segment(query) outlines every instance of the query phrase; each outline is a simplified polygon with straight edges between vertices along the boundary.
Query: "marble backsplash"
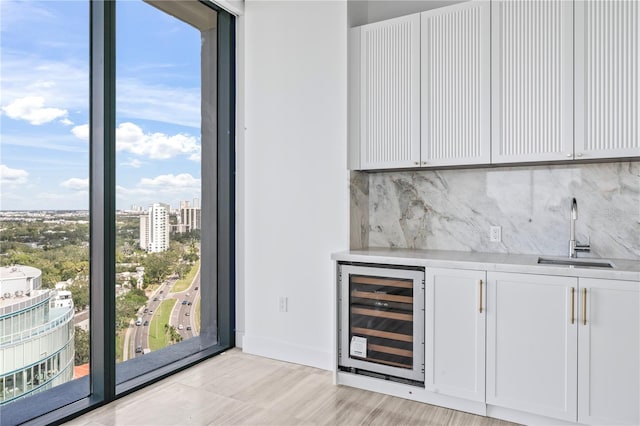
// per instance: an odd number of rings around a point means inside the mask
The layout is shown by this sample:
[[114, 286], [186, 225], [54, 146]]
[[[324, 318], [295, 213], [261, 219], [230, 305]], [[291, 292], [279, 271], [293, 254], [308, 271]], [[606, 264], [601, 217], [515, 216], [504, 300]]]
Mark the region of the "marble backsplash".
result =
[[[581, 243], [591, 242], [591, 252], [579, 255], [611, 258], [640, 259], [640, 161], [570, 165], [525, 166], [492, 168], [378, 172], [351, 172], [351, 248], [388, 247], [567, 256], [570, 227], [570, 201], [575, 196], [578, 204], [578, 219], [576, 223], [576, 239]], [[502, 242], [490, 242], [489, 230], [492, 225], [502, 226]]]

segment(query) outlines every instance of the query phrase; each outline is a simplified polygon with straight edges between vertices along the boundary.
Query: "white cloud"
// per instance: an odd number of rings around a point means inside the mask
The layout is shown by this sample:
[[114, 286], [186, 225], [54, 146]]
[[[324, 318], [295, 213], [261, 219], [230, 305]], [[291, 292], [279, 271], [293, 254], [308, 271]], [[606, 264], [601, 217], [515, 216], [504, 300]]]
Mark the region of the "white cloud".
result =
[[129, 152], [137, 155], [144, 156], [154, 159], [168, 159], [181, 154], [200, 154], [200, 147], [196, 138], [192, 136], [185, 134], [168, 135], [163, 133], [144, 133], [140, 127], [130, 122], [126, 122], [120, 124], [116, 130], [116, 150]]
[[24, 51], [12, 50], [5, 48], [3, 52], [2, 73], [2, 88], [0, 104], [5, 105], [11, 100], [26, 97], [43, 97], [48, 103], [54, 100], [57, 108], [69, 111], [88, 111], [89, 105], [89, 74], [88, 63], [85, 58], [66, 58], [58, 62], [32, 55], [26, 55]]
[[44, 107], [45, 98], [39, 96], [28, 96], [16, 99], [8, 105], [2, 107], [2, 110], [12, 119], [28, 121], [31, 125], [39, 125], [50, 122], [58, 118], [67, 116], [67, 110], [58, 108]]
[[187, 88], [181, 87], [173, 87], [157, 84], [151, 84], [132, 78], [121, 78], [116, 81], [118, 95], [117, 104], [117, 111], [124, 117], [165, 122], [199, 129], [201, 125], [201, 109], [200, 87]]
[[79, 178], [71, 178], [62, 182], [61, 186], [68, 189], [76, 191], [84, 191], [88, 190], [89, 186], [89, 179], [87, 178], [83, 179]]
[[84, 125], [79, 125], [74, 127], [71, 129], [71, 133], [78, 138], [84, 140], [88, 141], [89, 139], [89, 125], [87, 124], [82, 124]]
[[182, 173], [175, 175], [171, 174], [161, 175], [151, 178], [143, 178], [136, 184], [134, 188], [129, 188], [119, 185], [116, 188], [118, 196], [151, 196], [155, 199], [161, 198], [165, 195], [183, 194], [196, 194], [200, 193], [201, 180], [188, 173]]
[[175, 175], [171, 174], [161, 175], [149, 178], [143, 178], [136, 183], [134, 187], [126, 187], [119, 184], [116, 188], [116, 194], [119, 202], [126, 203], [127, 206], [134, 204], [144, 206], [157, 202], [167, 203], [172, 206], [178, 206], [181, 201], [196, 198], [201, 198], [201, 180], [187, 173], [180, 173]]
[[[116, 130], [116, 151], [121, 152], [127, 152], [152, 159], [169, 159], [179, 155], [185, 155], [190, 154], [189, 160], [195, 161], [199, 161], [201, 148], [196, 137], [186, 134], [182, 134], [168, 135], [160, 132], [152, 133], [145, 133], [142, 128], [135, 124], [130, 122], [125, 122], [120, 124]], [[89, 128], [88, 123], [71, 128], [71, 132], [78, 138], [84, 140], [89, 140]], [[121, 164], [137, 168], [142, 164], [141, 161], [133, 161]]]
[[66, 117], [62, 119], [61, 118], [60, 123], [64, 125], [69, 126], [74, 124], [73, 121], [72, 121]]
[[121, 166], [126, 166], [134, 168], [140, 168], [143, 163], [140, 160], [136, 159], [128, 159], [130, 160], [120, 163]]
[[186, 173], [182, 173], [177, 175], [169, 174], [165, 175], [161, 175], [151, 179], [149, 178], [142, 178], [139, 184], [140, 187], [152, 187], [159, 188], [164, 191], [168, 191], [200, 188], [200, 179], [195, 178], [190, 174]]
[[29, 174], [26, 170], [18, 169], [13, 169], [9, 167], [4, 164], [0, 164], [0, 182], [3, 184], [22, 184], [26, 183], [28, 178]]

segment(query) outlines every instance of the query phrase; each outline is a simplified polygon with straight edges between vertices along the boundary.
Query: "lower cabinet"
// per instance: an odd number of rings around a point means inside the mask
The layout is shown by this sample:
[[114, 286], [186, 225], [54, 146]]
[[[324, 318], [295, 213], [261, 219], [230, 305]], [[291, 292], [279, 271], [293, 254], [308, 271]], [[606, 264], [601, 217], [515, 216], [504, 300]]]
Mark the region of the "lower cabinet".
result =
[[425, 320], [426, 324], [425, 335], [425, 389], [440, 394], [458, 397], [468, 400], [485, 402], [485, 329], [486, 271], [427, 268], [425, 280]]
[[576, 311], [578, 284], [577, 278], [510, 273], [488, 272], [487, 327], [487, 388], [486, 403], [494, 405], [569, 421], [577, 421], [577, 324]]
[[578, 422], [586, 424], [615, 424], [640, 425], [640, 283], [636, 282], [596, 279], [580, 278], [578, 340]]
[[564, 420], [588, 424], [616, 424], [639, 425], [640, 419], [640, 283], [628, 281], [489, 272], [487, 276], [487, 389], [486, 402], [493, 405]]
[[[415, 400], [445, 405], [455, 409], [463, 409], [492, 406], [511, 420], [532, 423], [532, 415], [544, 416], [543, 422], [552, 423], [557, 419], [584, 425], [640, 425], [640, 282], [618, 280], [426, 267], [424, 277], [424, 389], [417, 390], [415, 383], [407, 386], [386, 379], [372, 384], [370, 376], [350, 376], [346, 383], [401, 396], [408, 395]], [[391, 297], [389, 290], [375, 289], [373, 300]], [[416, 338], [413, 346], [420, 347], [423, 340]], [[422, 330], [417, 330], [416, 337], [422, 337]]]

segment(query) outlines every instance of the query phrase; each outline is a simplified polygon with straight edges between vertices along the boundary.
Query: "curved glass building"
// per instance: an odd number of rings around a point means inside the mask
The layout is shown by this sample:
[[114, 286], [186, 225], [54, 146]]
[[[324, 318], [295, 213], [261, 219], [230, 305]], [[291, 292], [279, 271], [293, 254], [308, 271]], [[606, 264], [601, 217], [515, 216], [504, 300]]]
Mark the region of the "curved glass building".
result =
[[29, 266], [16, 265], [0, 268], [0, 406], [16, 399], [49, 389], [57, 385], [73, 379], [74, 357], [74, 307], [68, 291], [60, 298], [55, 291], [41, 288], [41, 270]]

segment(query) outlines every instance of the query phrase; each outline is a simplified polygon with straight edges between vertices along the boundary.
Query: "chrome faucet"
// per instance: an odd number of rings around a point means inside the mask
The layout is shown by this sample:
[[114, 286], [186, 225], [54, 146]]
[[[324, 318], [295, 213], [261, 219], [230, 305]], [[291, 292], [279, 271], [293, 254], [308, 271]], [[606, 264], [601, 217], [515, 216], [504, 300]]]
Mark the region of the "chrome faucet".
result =
[[578, 211], [576, 198], [572, 199], [570, 218], [570, 229], [569, 252], [569, 257], [573, 258], [577, 258], [577, 252], [590, 252], [590, 241], [586, 244], [581, 244], [576, 241], [575, 234], [575, 222], [578, 217]]

